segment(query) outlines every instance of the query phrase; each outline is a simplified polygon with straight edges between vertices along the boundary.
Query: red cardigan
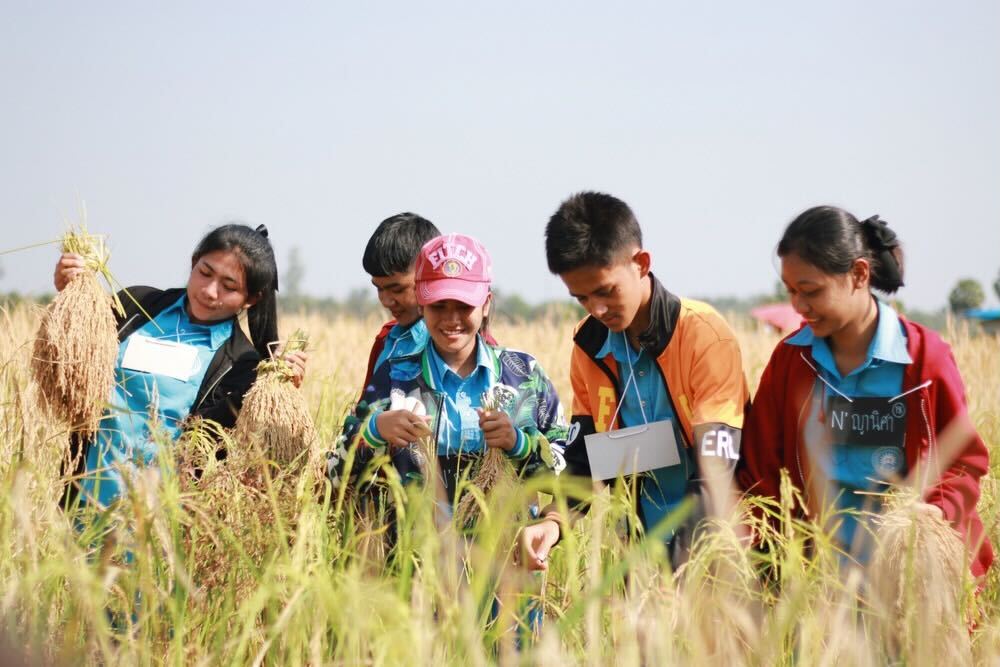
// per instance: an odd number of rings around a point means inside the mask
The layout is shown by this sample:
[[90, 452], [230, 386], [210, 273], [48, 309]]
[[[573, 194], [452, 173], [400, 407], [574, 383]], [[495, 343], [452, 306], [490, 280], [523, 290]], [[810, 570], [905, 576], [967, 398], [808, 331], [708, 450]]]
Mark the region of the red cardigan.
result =
[[[905, 396], [908, 416], [904, 443], [908, 470], [914, 470], [919, 462], [925, 466], [928, 460], [940, 467], [929, 469], [930, 480], [938, 479], [925, 490], [925, 501], [941, 508], [945, 517], [964, 538], [973, 555], [971, 569], [974, 576], [984, 575], [993, 561], [993, 551], [976, 508], [980, 493], [980, 479], [989, 469], [989, 452], [968, 417], [964, 386], [949, 346], [933, 331], [900, 317], [906, 333], [908, 351], [913, 361], [904, 371], [903, 392], [921, 387]], [[786, 468], [799, 489], [808, 490], [809, 462], [802, 436], [804, 417], [808, 416], [816, 375], [802, 356], [810, 357], [810, 349], [782, 342], [777, 345], [763, 374], [743, 432], [742, 454], [738, 476], [742, 488], [762, 495], [779, 497], [780, 469]], [[950, 454], [951, 461], [939, 460]], [[937, 441], [943, 435], [941, 447]]]

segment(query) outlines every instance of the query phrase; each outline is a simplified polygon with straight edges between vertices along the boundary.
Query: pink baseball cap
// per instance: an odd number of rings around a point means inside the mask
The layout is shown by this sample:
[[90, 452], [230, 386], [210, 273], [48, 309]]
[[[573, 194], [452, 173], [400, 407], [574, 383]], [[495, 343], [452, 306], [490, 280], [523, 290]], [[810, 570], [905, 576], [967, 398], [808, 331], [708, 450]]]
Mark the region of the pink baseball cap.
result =
[[488, 297], [492, 276], [492, 261], [486, 249], [474, 238], [459, 234], [448, 234], [431, 239], [422, 248], [416, 260], [415, 270], [416, 298], [418, 304], [425, 305], [442, 300], [453, 299], [475, 307], [483, 305]]

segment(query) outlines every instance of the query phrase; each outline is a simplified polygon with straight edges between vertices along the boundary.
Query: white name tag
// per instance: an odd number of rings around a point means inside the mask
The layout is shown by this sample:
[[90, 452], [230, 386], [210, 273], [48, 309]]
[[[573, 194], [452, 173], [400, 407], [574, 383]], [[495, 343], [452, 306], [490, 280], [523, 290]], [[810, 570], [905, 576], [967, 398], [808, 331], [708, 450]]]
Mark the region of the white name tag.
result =
[[629, 475], [680, 464], [681, 460], [671, 419], [607, 432], [585, 435], [585, 444], [590, 464], [592, 478], [597, 481], [613, 479], [620, 475]]
[[125, 369], [161, 375], [184, 381], [188, 380], [194, 372], [198, 353], [197, 348], [187, 344], [154, 339], [134, 333], [129, 339], [121, 364]]

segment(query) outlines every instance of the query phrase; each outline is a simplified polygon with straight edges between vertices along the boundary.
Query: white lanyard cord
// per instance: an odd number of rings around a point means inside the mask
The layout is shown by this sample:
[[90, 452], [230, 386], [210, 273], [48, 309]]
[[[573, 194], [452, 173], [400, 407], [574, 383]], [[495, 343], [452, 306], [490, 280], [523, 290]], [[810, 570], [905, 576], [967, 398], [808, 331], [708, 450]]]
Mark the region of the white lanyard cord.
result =
[[821, 381], [834, 392], [839, 395], [850, 403], [854, 403], [854, 400], [838, 389], [831, 383], [824, 378], [822, 373], [811, 363], [809, 361], [804, 354], [804, 352], [800, 352], [800, 356], [803, 360], [813, 371], [817, 377]]
[[[626, 358], [629, 367], [630, 375], [623, 388], [621, 393], [622, 397], [617, 406], [611, 420], [610, 425], [614, 425], [622, 407], [630, 384], [634, 387], [639, 406], [640, 412], [643, 420], [643, 424], [648, 424], [648, 419], [645, 412], [642, 399], [635, 376], [635, 370], [631, 359], [630, 348], [630, 344], [624, 332], [622, 332], [623, 339], [625, 344]], [[640, 350], [639, 355], [643, 352]]]

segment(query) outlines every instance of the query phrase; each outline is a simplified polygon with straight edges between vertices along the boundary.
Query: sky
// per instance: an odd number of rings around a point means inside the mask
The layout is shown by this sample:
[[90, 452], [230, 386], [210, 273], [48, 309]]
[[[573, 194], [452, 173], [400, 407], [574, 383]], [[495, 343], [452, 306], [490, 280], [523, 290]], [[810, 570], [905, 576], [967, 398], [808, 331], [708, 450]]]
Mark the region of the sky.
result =
[[[1000, 3], [891, 1], [783, 2], [282, 2], [0, 2], [0, 252], [57, 238], [85, 202], [90, 230], [109, 235], [113, 273], [123, 284], [184, 285], [192, 250], [204, 232], [227, 221], [267, 224], [282, 271], [294, 246], [304, 262], [303, 292], [338, 297], [369, 284], [360, 262], [365, 243], [380, 220], [399, 211], [416, 211], [447, 231], [479, 237], [493, 255], [496, 287], [532, 301], [566, 297], [566, 290], [544, 265], [545, 222], [566, 196], [585, 189], [609, 192], [628, 202], [639, 218], [658, 278], [682, 296], [744, 296], [771, 291], [777, 278], [774, 250], [785, 224], [810, 205], [835, 203], [864, 218], [877, 212], [898, 232], [907, 254], [906, 285], [898, 296], [908, 307], [941, 308], [959, 277], [978, 278], [996, 305], [991, 285], [1000, 265]], [[0, 291], [49, 292], [57, 248], [49, 246], [0, 255]]]

